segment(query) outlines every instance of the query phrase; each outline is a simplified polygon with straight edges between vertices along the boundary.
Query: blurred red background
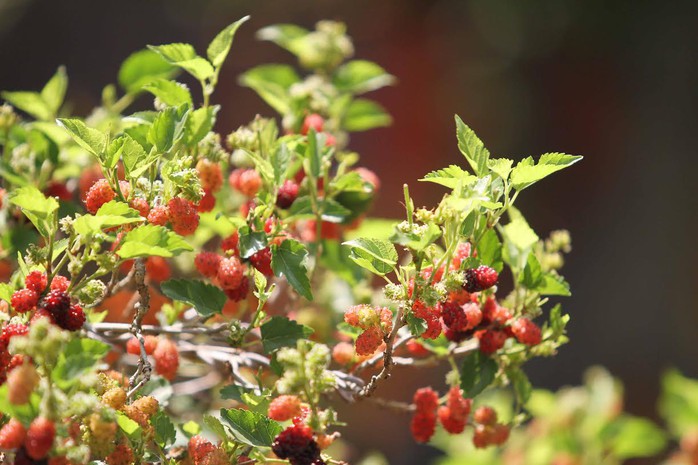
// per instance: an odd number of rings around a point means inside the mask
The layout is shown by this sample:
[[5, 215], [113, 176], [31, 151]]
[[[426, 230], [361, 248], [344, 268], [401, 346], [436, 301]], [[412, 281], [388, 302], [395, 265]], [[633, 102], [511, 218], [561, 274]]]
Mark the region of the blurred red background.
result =
[[[216, 128], [224, 134], [251, 120], [256, 113], [271, 116], [273, 112], [251, 91], [236, 85], [237, 76], [246, 69], [265, 62], [292, 62], [292, 57], [271, 44], [254, 42], [254, 31], [269, 24], [288, 22], [310, 27], [321, 18], [346, 21], [359, 57], [376, 61], [400, 79], [398, 85], [373, 94], [395, 116], [394, 126], [353, 136], [352, 147], [362, 154], [364, 164], [381, 175], [383, 187], [374, 211], [378, 216], [401, 216], [401, 184], [408, 181], [418, 204], [431, 205], [443, 194], [438, 187], [416, 182], [423, 174], [452, 163], [464, 163], [456, 147], [453, 116], [456, 112], [477, 132], [494, 155], [517, 158], [554, 151], [585, 155], [585, 161], [526, 192], [520, 202], [538, 233], [545, 236], [551, 229], [566, 228], [573, 232], [573, 248], [564, 273], [573, 286], [573, 297], [563, 302], [572, 319], [569, 344], [553, 359], [537, 360], [528, 368], [534, 385], [552, 388], [580, 382], [583, 368], [602, 363], [626, 383], [627, 407], [632, 413], [654, 416], [659, 375], [665, 367], [676, 366], [689, 375], [698, 376], [696, 332], [698, 321], [696, 257], [696, 173], [698, 61], [697, 2], [540, 0], [525, 2], [498, 0], [265, 1], [199, 1], [169, 0], [96, 2], [87, 0], [61, 1], [0, 0], [0, 90], [39, 89], [61, 63], [67, 66], [70, 81], [68, 97], [76, 114], [85, 114], [98, 104], [102, 87], [114, 80], [120, 63], [127, 55], [149, 43], [190, 42], [202, 51], [218, 30], [247, 13], [253, 17], [239, 32], [213, 99], [224, 106]], [[363, 404], [341, 412], [351, 425], [343, 434], [361, 451], [382, 449], [394, 464], [424, 463], [434, 451], [412, 445], [405, 420]], [[442, 383], [439, 374], [398, 371], [384, 394], [404, 398], [426, 382]]]

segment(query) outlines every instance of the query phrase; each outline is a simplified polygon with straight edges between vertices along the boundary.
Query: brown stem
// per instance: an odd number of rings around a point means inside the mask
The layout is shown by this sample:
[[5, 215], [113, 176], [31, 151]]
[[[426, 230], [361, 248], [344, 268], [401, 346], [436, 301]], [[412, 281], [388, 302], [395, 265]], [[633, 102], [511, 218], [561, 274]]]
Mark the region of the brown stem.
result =
[[130, 331], [138, 340], [140, 347], [140, 357], [136, 371], [129, 380], [130, 389], [128, 393], [129, 398], [151, 378], [152, 367], [148, 359], [145, 347], [145, 343], [142, 332], [142, 321], [150, 306], [150, 296], [148, 287], [145, 283], [145, 258], [137, 258], [134, 265], [134, 278], [139, 296], [139, 300], [135, 305], [135, 312]]

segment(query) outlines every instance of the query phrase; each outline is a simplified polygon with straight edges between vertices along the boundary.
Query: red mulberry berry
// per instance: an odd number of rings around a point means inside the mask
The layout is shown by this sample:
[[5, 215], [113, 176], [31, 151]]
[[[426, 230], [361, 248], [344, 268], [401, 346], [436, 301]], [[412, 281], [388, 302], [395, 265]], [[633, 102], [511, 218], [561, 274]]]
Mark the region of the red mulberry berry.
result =
[[40, 460], [46, 457], [52, 447], [56, 432], [54, 423], [43, 417], [37, 417], [30, 425], [27, 431], [24, 445], [28, 456], [35, 460]]
[[493, 268], [483, 265], [479, 266], [479, 267], [466, 270], [465, 275], [465, 282], [464, 287], [467, 292], [472, 293], [488, 289], [495, 285], [498, 279], [498, 273]]
[[507, 336], [504, 331], [496, 330], [485, 330], [474, 333], [479, 340], [479, 348], [482, 353], [490, 355], [502, 348], [506, 342]]
[[11, 304], [15, 311], [19, 313], [24, 313], [30, 310], [35, 307], [37, 303], [39, 298], [39, 294], [35, 291], [28, 289], [21, 289], [13, 293], [11, 300]]
[[359, 174], [363, 181], [371, 185], [374, 191], [378, 191], [380, 187], [380, 180], [376, 173], [364, 167], [359, 167], [353, 170]]
[[46, 289], [47, 285], [47, 277], [45, 273], [36, 270], [31, 272], [26, 276], [25, 281], [25, 287], [40, 294]]
[[236, 257], [232, 257], [221, 259], [220, 261], [217, 273], [217, 279], [221, 288], [226, 289], [234, 289], [239, 287], [244, 277], [244, 270], [242, 265]]
[[66, 183], [53, 181], [48, 184], [44, 190], [45, 195], [49, 197], [55, 197], [60, 200], [67, 201], [72, 201], [72, 194], [65, 184]]
[[148, 214], [147, 219], [148, 223], [155, 225], [165, 226], [169, 220], [170, 215], [168, 207], [165, 205], [159, 205], [152, 208]]
[[290, 208], [298, 196], [299, 188], [298, 184], [290, 180], [286, 180], [279, 189], [277, 195], [276, 206], [281, 209], [286, 209]]
[[135, 459], [133, 451], [131, 447], [126, 444], [119, 444], [105, 459], [106, 465], [132, 465]]
[[433, 307], [427, 307], [422, 301], [416, 301], [413, 306], [413, 312], [416, 317], [426, 320], [427, 327], [426, 331], [421, 336], [423, 339], [436, 339], [441, 334], [442, 328], [440, 318], [442, 314], [442, 307], [440, 303]]
[[520, 318], [512, 323], [511, 328], [512, 331], [517, 340], [521, 343], [532, 346], [539, 344], [542, 337], [540, 328], [533, 322], [527, 318]]
[[471, 412], [472, 400], [463, 397], [461, 389], [457, 387], [452, 387], [449, 391], [447, 398], [447, 405], [450, 410], [450, 413], [457, 418], [465, 420]]
[[153, 354], [155, 362], [155, 371], [164, 378], [171, 381], [175, 378], [179, 364], [179, 355], [177, 347], [175, 343], [168, 339], [161, 339], [158, 344]]
[[8, 345], [12, 337], [17, 336], [23, 336], [27, 334], [29, 329], [26, 325], [18, 323], [12, 323], [14, 324], [9, 324], [3, 328], [0, 338], [0, 343], [6, 346]]
[[272, 444], [272, 450], [280, 459], [288, 459], [292, 465], [312, 465], [320, 459], [320, 450], [316, 442], [313, 438], [312, 430], [307, 426], [303, 424], [295, 424], [284, 430], [277, 436]]
[[168, 206], [172, 228], [176, 233], [184, 236], [193, 234], [199, 226], [199, 216], [193, 203], [183, 198], [175, 197], [168, 202]]
[[418, 412], [412, 417], [410, 425], [411, 432], [416, 442], [420, 443], [424, 443], [428, 442], [435, 432], [436, 422], [436, 414], [429, 412]]
[[162, 257], [156, 256], [148, 257], [145, 263], [145, 267], [147, 275], [152, 281], [157, 282], [161, 282], [166, 280], [170, 278], [171, 274], [170, 266], [166, 259]]
[[200, 273], [204, 276], [210, 279], [216, 277], [221, 259], [221, 256], [213, 252], [204, 251], [197, 254], [194, 260], [195, 266]]
[[493, 429], [491, 426], [483, 425], [477, 425], [474, 432], [473, 437], [473, 444], [475, 448], [480, 449], [485, 448], [492, 444], [493, 434]]
[[114, 199], [115, 193], [110, 186], [106, 179], [100, 179], [92, 185], [87, 194], [85, 201], [86, 207], [89, 213], [94, 214], [98, 211], [101, 206]]
[[238, 246], [239, 242], [239, 235], [237, 231], [236, 231], [226, 238], [221, 242], [221, 247], [224, 251], [228, 252], [232, 252], [233, 255], [238, 256], [239, 254], [239, 250]]
[[510, 428], [508, 426], [501, 424], [497, 424], [493, 426], [491, 438], [491, 443], [495, 445], [502, 445], [508, 440], [510, 432]]
[[497, 414], [495, 410], [491, 407], [487, 406], [482, 406], [475, 410], [473, 415], [473, 419], [476, 423], [484, 425], [494, 425], [497, 421]]
[[203, 213], [212, 211], [214, 209], [216, 200], [215, 196], [211, 190], [205, 189], [204, 194], [198, 203], [196, 208], [198, 212]]
[[448, 433], [453, 434], [457, 434], [461, 433], [464, 429], [466, 424], [466, 419], [460, 417], [453, 414], [450, 408], [446, 406], [443, 406], [438, 409], [438, 416], [441, 423], [444, 428]]
[[332, 354], [333, 360], [337, 363], [341, 365], [347, 365], [354, 360], [354, 348], [351, 343], [345, 342], [340, 342], [333, 347]]
[[[157, 336], [151, 335], [145, 335], [144, 338], [144, 345], [145, 351], [147, 355], [152, 355], [157, 347], [159, 340]], [[136, 337], [132, 337], [127, 341], [126, 348], [127, 353], [134, 355], [140, 356], [140, 343]]]
[[442, 305], [442, 317], [445, 325], [449, 328], [455, 331], [464, 331], [470, 328], [469, 327], [468, 320], [462, 306], [455, 302], [449, 301]]
[[224, 289], [225, 294], [231, 301], [238, 302], [243, 300], [247, 297], [249, 290], [249, 279], [243, 277], [243, 278], [240, 284], [237, 288]]
[[71, 305], [68, 311], [63, 318], [57, 321], [58, 325], [62, 328], [71, 331], [76, 331], [80, 329], [86, 321], [86, 317], [83, 309], [79, 305], [75, 304]]
[[439, 401], [438, 395], [433, 389], [429, 387], [425, 387], [417, 390], [414, 395], [413, 400], [416, 406], [417, 412], [426, 412], [433, 413], [436, 411]]
[[291, 395], [282, 395], [271, 401], [268, 410], [268, 415], [272, 420], [279, 421], [287, 421], [301, 414], [301, 401], [297, 396]]
[[50, 289], [59, 291], [66, 292], [70, 284], [70, 280], [64, 276], [60, 275], [55, 275], [51, 282]]
[[304, 119], [301, 129], [301, 135], [307, 135], [312, 128], [316, 132], [323, 132], [324, 123], [324, 119], [320, 114], [312, 113], [307, 115]]
[[25, 440], [26, 434], [26, 430], [20, 421], [12, 417], [0, 430], [0, 449], [7, 450], [12, 450], [20, 448]]
[[431, 353], [424, 345], [419, 342], [415, 340], [411, 339], [406, 343], [406, 347], [410, 354], [416, 357], [424, 357], [430, 355]]
[[272, 258], [271, 248], [267, 247], [258, 251], [249, 258], [251, 264], [259, 271], [266, 276], [270, 278], [274, 274], [271, 266]]
[[451, 269], [459, 269], [463, 261], [464, 261], [471, 256], [471, 244], [467, 242], [463, 243], [459, 243], [457, 247], [451, 262]]
[[253, 169], [237, 169], [232, 172], [229, 179], [231, 186], [246, 196], [251, 198], [255, 196], [262, 184], [262, 180], [258, 172]]
[[130, 202], [130, 206], [139, 212], [139, 215], [144, 218], [148, 217], [150, 210], [150, 206], [145, 198], [139, 197], [134, 197]]
[[200, 464], [206, 456], [217, 448], [209, 441], [198, 435], [194, 435], [189, 441], [188, 446], [188, 450], [189, 456], [192, 460], [195, 465], [200, 465]]
[[371, 327], [360, 334], [355, 342], [356, 352], [359, 355], [372, 355], [380, 346], [383, 342], [383, 334], [379, 327]]
[[70, 309], [70, 298], [67, 293], [57, 290], [53, 290], [48, 293], [41, 302], [41, 307], [50, 313], [50, 314], [59, 326]]

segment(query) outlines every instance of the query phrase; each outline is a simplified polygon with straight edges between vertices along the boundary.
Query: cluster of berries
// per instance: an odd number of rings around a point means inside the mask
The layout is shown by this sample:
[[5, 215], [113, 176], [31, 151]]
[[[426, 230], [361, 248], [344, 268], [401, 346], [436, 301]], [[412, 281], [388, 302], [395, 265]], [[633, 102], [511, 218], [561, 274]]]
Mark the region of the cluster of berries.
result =
[[491, 445], [501, 445], [506, 442], [510, 434], [510, 430], [509, 426], [497, 422], [497, 415], [495, 410], [488, 406], [482, 406], [475, 410], [473, 416], [473, 420], [476, 425], [473, 437], [473, 443], [476, 448], [485, 448]]
[[[176, 343], [169, 339], [151, 335], [146, 335], [144, 338], [144, 347], [146, 355], [153, 357], [155, 364], [155, 369], [156, 373], [168, 380], [172, 381], [176, 376], [179, 365], [179, 353]], [[127, 341], [126, 348], [127, 353], [132, 355], [141, 356], [141, 349], [140, 344], [137, 338], [133, 337]]]
[[215, 193], [222, 187], [223, 181], [223, 175], [220, 165], [202, 157], [197, 163], [196, 167], [204, 194], [197, 207], [199, 212], [210, 212], [215, 206]]
[[[230, 300], [237, 301], [245, 299], [249, 290], [249, 279], [246, 272], [246, 267], [240, 255], [239, 248], [239, 236], [237, 231], [221, 241], [221, 247], [223, 254], [207, 251], [200, 252], [195, 258], [194, 263], [198, 271], [204, 276], [210, 279], [224, 291]], [[267, 277], [273, 276], [271, 247], [267, 246], [251, 255], [246, 261], [252, 266]], [[270, 219], [265, 223], [265, 232], [270, 233], [274, 225], [274, 221]], [[283, 236], [275, 239], [283, 242]]]
[[35, 311], [31, 320], [42, 317], [47, 317], [53, 323], [66, 330], [75, 331], [82, 327], [86, 319], [85, 314], [80, 305], [71, 303], [71, 299], [67, 292], [70, 283], [67, 278], [59, 275], [54, 277], [49, 287], [46, 274], [39, 271], [32, 271], [25, 277], [25, 288], [15, 291], [11, 298], [11, 304], [16, 313], [24, 313]]
[[384, 337], [392, 331], [392, 313], [387, 307], [377, 308], [370, 305], [363, 304], [350, 307], [344, 314], [344, 321], [351, 326], [359, 328], [363, 330], [356, 340], [355, 343], [356, 354], [362, 356], [370, 356], [384, 343]]
[[326, 462], [321, 458], [321, 449], [313, 434], [313, 430], [309, 426], [305, 424], [302, 416], [293, 418], [293, 424], [282, 431], [274, 440], [272, 444], [272, 450], [276, 456], [282, 459], [288, 460], [291, 465], [325, 465]]

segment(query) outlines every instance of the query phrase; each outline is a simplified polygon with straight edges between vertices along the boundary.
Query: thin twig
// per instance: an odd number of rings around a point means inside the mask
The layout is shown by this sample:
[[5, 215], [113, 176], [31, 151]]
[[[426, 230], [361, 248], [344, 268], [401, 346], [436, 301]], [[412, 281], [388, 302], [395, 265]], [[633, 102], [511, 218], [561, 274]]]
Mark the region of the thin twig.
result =
[[152, 368], [146, 352], [144, 338], [142, 332], [142, 321], [150, 306], [150, 296], [148, 287], [145, 283], [145, 258], [137, 258], [134, 265], [134, 279], [137, 287], [137, 291], [140, 297], [139, 301], [135, 305], [135, 312], [130, 331], [138, 340], [140, 347], [140, 357], [136, 371], [129, 380], [130, 389], [127, 394], [129, 398], [150, 379]]

